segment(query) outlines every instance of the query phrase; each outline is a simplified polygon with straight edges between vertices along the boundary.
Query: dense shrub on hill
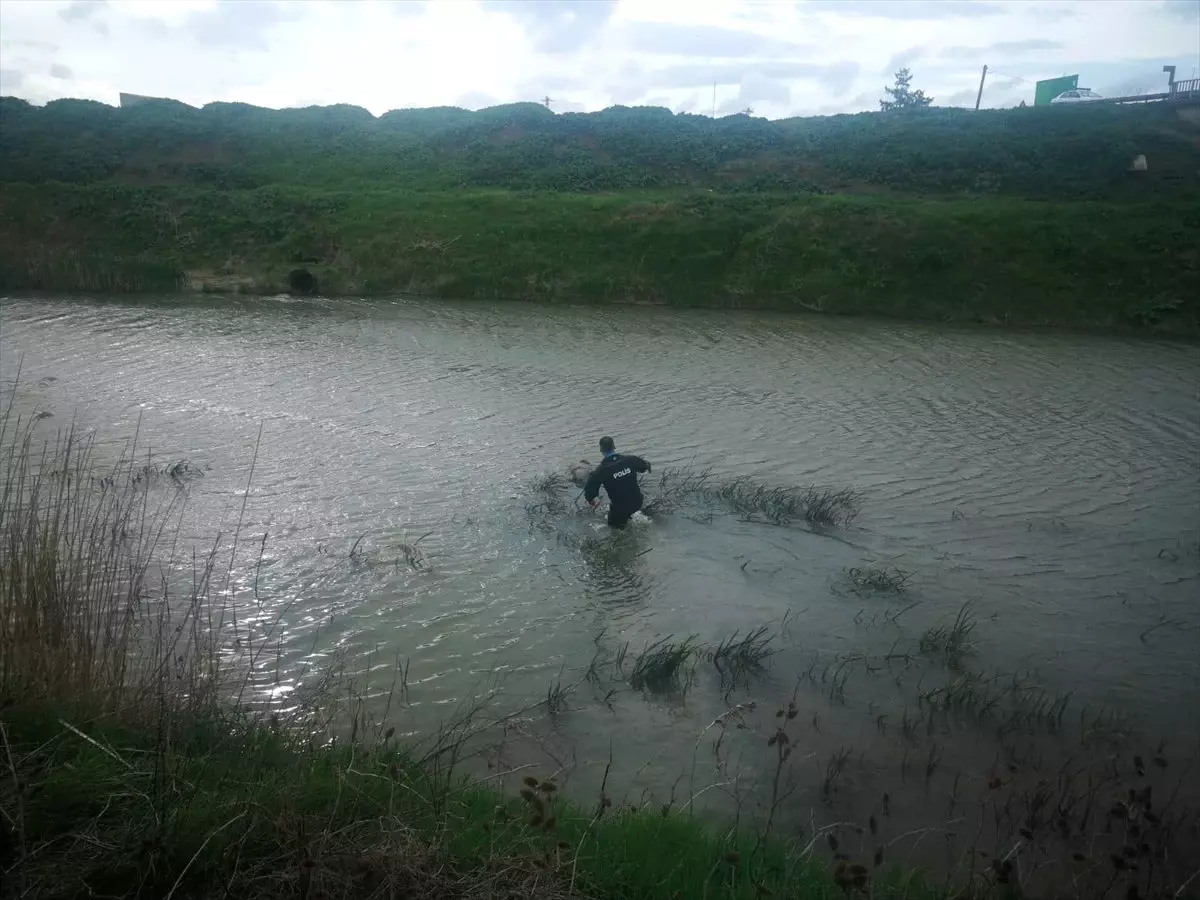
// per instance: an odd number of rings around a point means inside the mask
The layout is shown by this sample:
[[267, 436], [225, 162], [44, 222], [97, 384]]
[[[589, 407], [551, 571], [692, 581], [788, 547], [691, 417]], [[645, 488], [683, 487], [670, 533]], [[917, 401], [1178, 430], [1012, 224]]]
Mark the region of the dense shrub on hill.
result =
[[[908, 114], [870, 113], [773, 121], [738, 114], [718, 119], [646, 107], [615, 107], [594, 113], [555, 114], [539, 104], [517, 103], [472, 112], [448, 107], [391, 111], [377, 119], [364, 109], [347, 105], [271, 110], [238, 103], [214, 103], [198, 109], [171, 101], [150, 101], [122, 110], [92, 101], [59, 100], [38, 108], [12, 97], [0, 99], [0, 181], [37, 183], [49, 181], [193, 184], [230, 189], [285, 183], [344, 188], [359, 184], [420, 190], [469, 185], [523, 190], [600, 191], [685, 186], [748, 190], [882, 190], [926, 194], [1008, 195], [1041, 198], [1141, 199], [1200, 191], [1198, 128], [1179, 119], [1172, 107], [1087, 105], [1009, 110], [928, 109]], [[1151, 171], [1131, 179], [1128, 164], [1139, 152], [1151, 159]]]

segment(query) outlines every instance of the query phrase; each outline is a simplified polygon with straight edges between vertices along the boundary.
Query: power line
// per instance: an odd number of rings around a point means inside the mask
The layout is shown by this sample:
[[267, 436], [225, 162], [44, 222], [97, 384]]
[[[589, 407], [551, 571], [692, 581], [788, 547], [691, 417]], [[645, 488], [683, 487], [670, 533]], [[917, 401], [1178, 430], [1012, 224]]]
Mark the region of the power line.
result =
[[990, 74], [1017, 81], [1027, 84], [1034, 84], [1035, 82], [1020, 77], [998, 72], [994, 70], [989, 70]]

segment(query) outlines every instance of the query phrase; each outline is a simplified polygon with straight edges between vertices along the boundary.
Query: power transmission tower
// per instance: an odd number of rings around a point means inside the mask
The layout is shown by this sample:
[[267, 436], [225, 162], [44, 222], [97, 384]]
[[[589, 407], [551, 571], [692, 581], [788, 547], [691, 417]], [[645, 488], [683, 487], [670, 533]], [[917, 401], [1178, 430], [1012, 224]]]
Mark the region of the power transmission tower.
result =
[[551, 108], [552, 99], [548, 95], [543, 98], [541, 102], [545, 105], [547, 109]]

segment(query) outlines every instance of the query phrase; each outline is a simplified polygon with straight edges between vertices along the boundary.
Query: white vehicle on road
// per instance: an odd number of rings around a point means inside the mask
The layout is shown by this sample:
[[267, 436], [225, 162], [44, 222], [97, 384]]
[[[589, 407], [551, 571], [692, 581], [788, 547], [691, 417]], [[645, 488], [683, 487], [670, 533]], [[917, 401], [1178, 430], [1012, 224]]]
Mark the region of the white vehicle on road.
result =
[[1085, 102], [1103, 100], [1102, 96], [1091, 90], [1086, 88], [1076, 88], [1064, 92], [1055, 97], [1051, 100], [1051, 104]]

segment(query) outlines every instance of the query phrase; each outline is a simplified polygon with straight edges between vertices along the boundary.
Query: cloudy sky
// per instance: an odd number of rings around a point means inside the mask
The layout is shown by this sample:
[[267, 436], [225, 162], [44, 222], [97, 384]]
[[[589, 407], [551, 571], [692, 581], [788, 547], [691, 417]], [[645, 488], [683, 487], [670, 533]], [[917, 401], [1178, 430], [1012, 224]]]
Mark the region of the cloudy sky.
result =
[[349, 102], [379, 114], [394, 108], [451, 105], [473, 108], [549, 96], [556, 111], [596, 110], [615, 104], [666, 106], [676, 111], [711, 113], [715, 83], [718, 115], [749, 107], [770, 118], [874, 109], [895, 68], [910, 66], [915, 82], [940, 105], [973, 105], [982, 63], [991, 67], [983, 105], [1007, 107], [1032, 98], [1035, 79], [1079, 73], [1081, 84], [1109, 95], [1153, 91], [1165, 84], [1162, 64], [1177, 64], [1179, 79], [1200, 76], [1200, 0], [597, 0], [304, 0], [297, 2], [246, 0], [4, 0], [0, 4], [0, 92], [40, 103], [60, 97], [87, 97], [115, 104], [120, 91], [171, 97], [193, 104], [234, 100], [275, 107]]

